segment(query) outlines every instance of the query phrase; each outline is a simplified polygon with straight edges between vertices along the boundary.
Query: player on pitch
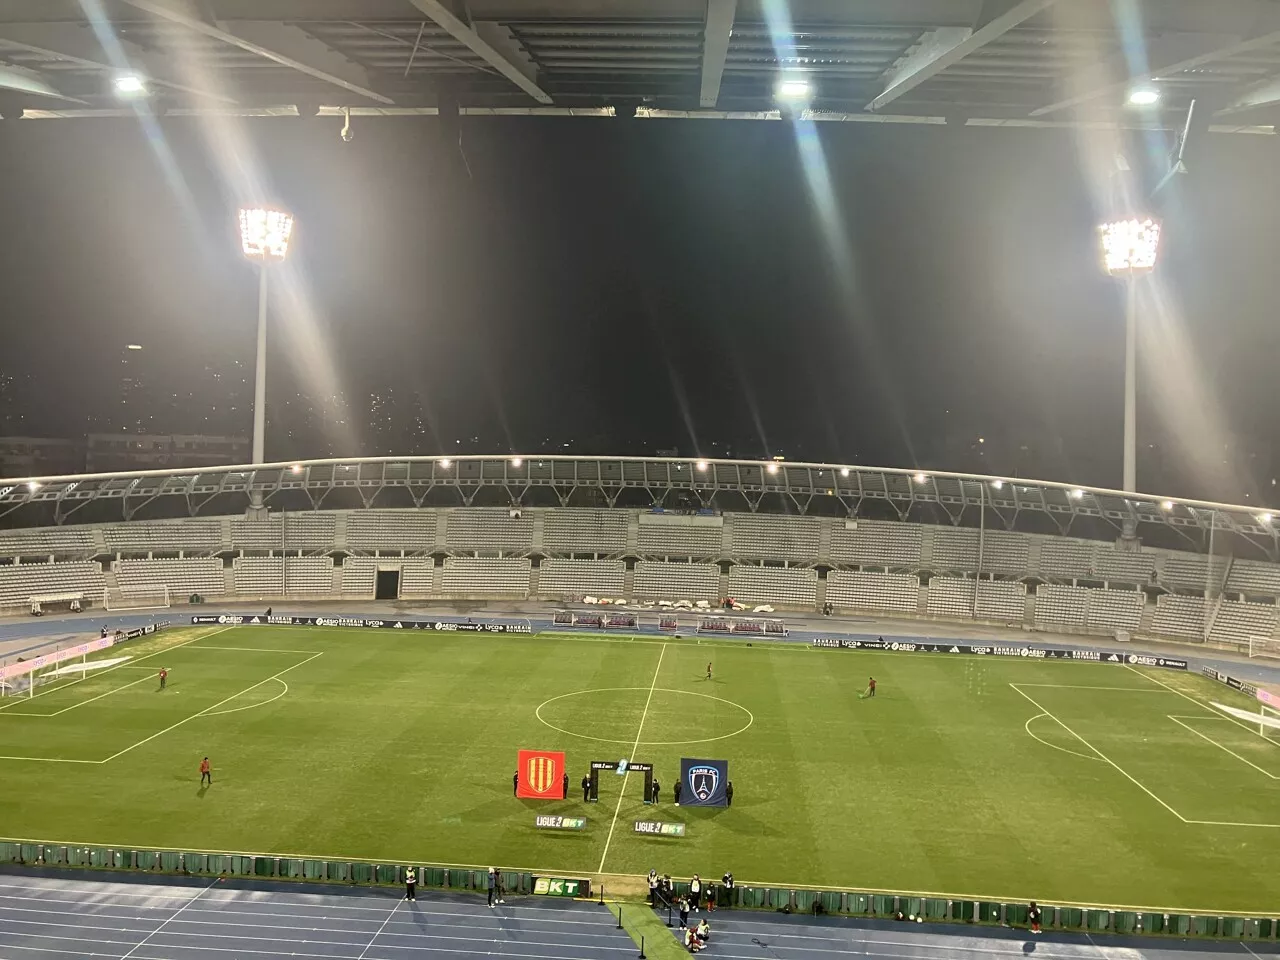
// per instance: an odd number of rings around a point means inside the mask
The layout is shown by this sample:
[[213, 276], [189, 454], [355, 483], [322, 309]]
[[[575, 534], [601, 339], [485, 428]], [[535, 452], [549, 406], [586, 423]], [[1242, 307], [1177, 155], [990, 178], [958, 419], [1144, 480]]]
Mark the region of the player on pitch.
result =
[[162, 667], [159, 671], [159, 678], [160, 690], [164, 690], [166, 688], [168, 672], [167, 667]]
[[710, 661], [707, 666], [706, 678], [707, 682], [712, 680], [712, 664]]
[[201, 786], [204, 786], [206, 782], [211, 786], [212, 782], [211, 773], [211, 765], [207, 755], [202, 761], [200, 765], [201, 781]]

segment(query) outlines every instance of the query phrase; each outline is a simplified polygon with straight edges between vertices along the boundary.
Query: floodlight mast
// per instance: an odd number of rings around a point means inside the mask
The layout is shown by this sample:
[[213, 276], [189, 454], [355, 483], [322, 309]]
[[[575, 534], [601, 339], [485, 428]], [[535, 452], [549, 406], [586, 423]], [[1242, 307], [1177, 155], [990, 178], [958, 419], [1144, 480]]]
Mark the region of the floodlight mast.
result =
[[1101, 224], [1099, 231], [1103, 270], [1111, 277], [1124, 277], [1126, 286], [1126, 341], [1124, 397], [1124, 434], [1122, 491], [1136, 493], [1136, 356], [1137, 288], [1138, 278], [1153, 271], [1158, 258], [1161, 229], [1160, 222], [1149, 217], [1132, 216]]
[[[259, 264], [259, 282], [258, 315], [252, 447], [252, 464], [262, 464], [265, 459], [265, 416], [266, 344], [269, 268], [271, 264], [283, 262], [287, 255], [294, 224], [293, 215], [278, 209], [262, 207], [258, 208], [243, 208], [238, 212], [242, 250], [245, 257]], [[262, 505], [261, 491], [251, 491], [251, 507], [259, 509]]]

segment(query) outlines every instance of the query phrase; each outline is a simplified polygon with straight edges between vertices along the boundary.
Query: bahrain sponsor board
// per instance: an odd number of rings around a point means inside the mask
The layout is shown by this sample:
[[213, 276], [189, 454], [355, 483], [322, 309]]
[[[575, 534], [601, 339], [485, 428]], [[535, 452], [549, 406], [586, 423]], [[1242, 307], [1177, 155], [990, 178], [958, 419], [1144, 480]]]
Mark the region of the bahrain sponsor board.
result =
[[1097, 649], [1045, 647], [1022, 645], [978, 645], [932, 640], [913, 641], [909, 640], [819, 638], [812, 641], [814, 647], [856, 650], [870, 650], [894, 652], [959, 654], [982, 656], [1000, 656], [1033, 659], [1062, 659], [1159, 667], [1186, 671], [1189, 662], [1182, 659], [1132, 653], [1120, 653]]

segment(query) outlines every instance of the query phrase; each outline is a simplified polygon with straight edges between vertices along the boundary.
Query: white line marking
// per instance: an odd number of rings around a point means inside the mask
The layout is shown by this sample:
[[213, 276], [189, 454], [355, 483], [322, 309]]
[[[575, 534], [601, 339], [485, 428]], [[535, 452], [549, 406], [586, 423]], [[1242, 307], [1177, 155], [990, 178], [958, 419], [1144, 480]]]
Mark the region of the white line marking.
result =
[[1185, 823], [1187, 819], [1180, 814], [1117, 764], [1063, 722], [1031, 697], [1020, 689], [1018, 684], [1010, 682], [1009, 686], [1058, 723], [1065, 730], [1096, 754], [1100, 758], [1107, 763], [1181, 821]]
[[1280, 829], [1280, 824], [1247, 822], [1214, 821], [1202, 820], [1189, 820], [1185, 821], [1190, 824], [1257, 828]]
[[1104, 690], [1112, 691], [1154, 693], [1163, 692], [1149, 687], [1134, 688], [1088, 685], [1037, 683], [1020, 683], [1019, 686], [1065, 689]]
[[1241, 940], [1240, 945], [1251, 955], [1259, 960], [1263, 959], [1255, 952], [1245, 943]]
[[1046, 713], [1042, 713], [1029, 718], [1024, 725], [1024, 730], [1033, 738], [1045, 745], [1073, 756], [1097, 762], [1101, 762], [1098, 757], [1091, 755], [1076, 752], [1049, 742], [1035, 735], [1030, 728], [1030, 724], [1035, 720], [1043, 717], [1050, 716]]
[[217, 708], [252, 690], [285, 674], [323, 655], [323, 652], [316, 653], [304, 660], [299, 662], [272, 676], [258, 682], [197, 713], [177, 722], [150, 736], [98, 762], [106, 763], [121, 756], [194, 719], [208, 714]]
[[[636, 736], [628, 761], [634, 760], [634, 755], [641, 741], [644, 725], [661, 668], [667, 644], [663, 643], [660, 650], [660, 654]], [[625, 794], [627, 784], [630, 774], [630, 764], [624, 775], [624, 780], [622, 785], [602, 856], [597, 872], [603, 872], [605, 862]]]
[[[199, 640], [215, 635], [232, 628], [228, 625], [213, 630], [169, 647], [133, 659], [130, 664], [136, 666], [139, 661], [171, 652]], [[14, 697], [18, 701], [32, 700], [48, 694], [58, 692], [71, 686], [85, 681], [88, 677], [66, 683], [30, 697]], [[102, 671], [94, 676], [103, 676], [123, 668], [124, 664], [116, 666]], [[16, 704], [10, 704], [0, 705], [0, 712], [5, 710]]]
[[282, 685], [282, 690], [272, 697], [263, 701], [239, 707], [232, 708], [225, 710], [216, 711], [206, 714], [206, 716], [213, 716], [226, 715], [234, 713], [257, 708], [275, 701], [287, 694], [289, 690], [288, 685], [284, 680], [277, 678], [270, 678]]
[[[1148, 676], [1130, 665], [1125, 663], [1125, 666], [1136, 674], [1170, 691], [1203, 708], [1208, 708], [1208, 704], [1173, 687], [1153, 676]], [[1224, 718], [1260, 737], [1268, 743], [1275, 743], [1255, 730], [1251, 726], [1226, 714]]]
[[1273, 780], [1280, 779], [1279, 777], [1260, 767], [1204, 734], [1185, 723], [1176, 717], [1170, 715], [1168, 718], [1194, 734], [1210, 743]]
[[[60, 758], [33, 757], [15, 756], [0, 756], [0, 760], [7, 760], [41, 762], [64, 763], [100, 764], [104, 761], [98, 760], [70, 759]], [[32, 714], [30, 716], [42, 716], [44, 715]]]
[[[726, 739], [743, 733], [754, 724], [754, 715], [745, 707], [733, 701], [707, 694], [670, 688], [660, 688], [624, 687], [622, 688], [598, 688], [571, 692], [550, 698], [535, 708], [535, 717], [547, 727], [560, 733], [593, 741], [626, 745], [628, 741], [590, 736], [555, 726], [541, 716], [542, 708], [557, 701], [573, 697], [606, 692], [650, 691], [650, 696], [655, 692], [672, 693], [706, 698], [730, 705], [746, 713], [748, 720], [745, 726], [731, 733], [722, 736], [691, 740], [657, 742], [644, 740], [642, 744], [648, 746], [668, 746], [705, 743]], [[640, 744], [634, 744], [633, 750]]]
[[126, 960], [177, 917], [217, 883], [220, 878], [215, 878], [182, 906], [176, 912], [157, 927], [120, 959]]
[[356, 960], [363, 960], [374, 943], [383, 932], [400, 905], [401, 901], [397, 901], [380, 926], [373, 936], [368, 942]]
[[315, 652], [314, 650], [301, 650], [278, 648], [246, 647], [238, 647], [207, 645], [202, 645], [194, 649], [201, 650], [210, 650], [234, 652], [257, 653], [278, 653], [301, 654], [309, 654]]

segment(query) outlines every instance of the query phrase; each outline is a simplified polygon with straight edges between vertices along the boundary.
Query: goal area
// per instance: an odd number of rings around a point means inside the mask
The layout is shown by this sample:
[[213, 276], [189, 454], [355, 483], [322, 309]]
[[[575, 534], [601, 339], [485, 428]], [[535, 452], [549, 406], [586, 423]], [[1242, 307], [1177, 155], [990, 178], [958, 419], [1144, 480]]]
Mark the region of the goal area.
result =
[[104, 590], [103, 607], [108, 611], [166, 609], [171, 606], [170, 591], [167, 585], [151, 585], [126, 588], [108, 588]]
[[1248, 640], [1248, 657], [1253, 658], [1270, 658], [1280, 660], [1280, 641], [1273, 638], [1256, 636], [1250, 636]]

